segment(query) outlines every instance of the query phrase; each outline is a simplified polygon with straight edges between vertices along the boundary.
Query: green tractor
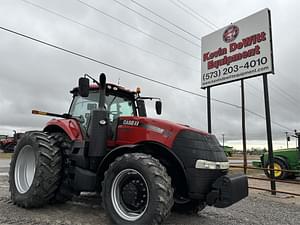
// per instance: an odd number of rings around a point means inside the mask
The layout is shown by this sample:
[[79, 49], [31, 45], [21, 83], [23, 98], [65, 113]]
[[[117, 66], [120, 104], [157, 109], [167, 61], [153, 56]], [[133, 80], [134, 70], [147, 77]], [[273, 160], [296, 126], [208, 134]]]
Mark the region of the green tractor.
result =
[[223, 146], [224, 152], [227, 157], [232, 157], [233, 153], [233, 147], [229, 146]]
[[[274, 175], [275, 179], [283, 179], [300, 177], [300, 132], [295, 131], [295, 135], [290, 135], [297, 138], [298, 140], [298, 147], [296, 148], [291, 148], [275, 150], [273, 153], [274, 159]], [[253, 161], [253, 166], [257, 167], [268, 168], [270, 167], [270, 163], [268, 155], [268, 152], [267, 152], [260, 156], [260, 161]], [[267, 169], [264, 171], [267, 176], [270, 177], [270, 170]], [[291, 172], [289, 171], [285, 171], [287, 170], [291, 170]]]

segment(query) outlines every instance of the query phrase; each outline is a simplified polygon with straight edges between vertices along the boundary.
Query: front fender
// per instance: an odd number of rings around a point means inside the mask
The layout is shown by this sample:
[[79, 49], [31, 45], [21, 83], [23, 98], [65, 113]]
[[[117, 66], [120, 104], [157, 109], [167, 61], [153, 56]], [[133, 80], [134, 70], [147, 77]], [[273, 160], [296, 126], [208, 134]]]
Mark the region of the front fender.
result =
[[127, 153], [134, 152], [135, 149], [141, 145], [138, 144], [135, 144], [131, 145], [125, 145], [119, 146], [115, 148], [106, 154], [102, 161], [101, 162], [97, 170], [97, 173], [100, 177], [108, 167], [111, 162], [116, 158], [121, 155]]
[[155, 142], [144, 142], [136, 144], [120, 146], [110, 151], [105, 157], [98, 168], [97, 173], [98, 178], [97, 181], [99, 182], [96, 186], [100, 188], [100, 183], [104, 178], [104, 174], [107, 169], [112, 162], [118, 157], [124, 154], [136, 152], [148, 154], [160, 161], [160, 162], [167, 170], [169, 175], [172, 179], [172, 183], [177, 187], [178, 192], [182, 193], [182, 197], [183, 196], [187, 195], [186, 190], [187, 192], [187, 183], [185, 169], [181, 160], [169, 149], [167, 147]]

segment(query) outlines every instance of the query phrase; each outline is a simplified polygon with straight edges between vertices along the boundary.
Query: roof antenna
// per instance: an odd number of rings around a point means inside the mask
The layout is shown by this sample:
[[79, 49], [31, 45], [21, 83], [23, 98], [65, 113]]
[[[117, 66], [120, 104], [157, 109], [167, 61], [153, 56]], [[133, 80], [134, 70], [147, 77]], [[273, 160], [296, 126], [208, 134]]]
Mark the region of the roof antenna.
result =
[[117, 83], [119, 86], [120, 82], [120, 76], [118, 79], [118, 83]]

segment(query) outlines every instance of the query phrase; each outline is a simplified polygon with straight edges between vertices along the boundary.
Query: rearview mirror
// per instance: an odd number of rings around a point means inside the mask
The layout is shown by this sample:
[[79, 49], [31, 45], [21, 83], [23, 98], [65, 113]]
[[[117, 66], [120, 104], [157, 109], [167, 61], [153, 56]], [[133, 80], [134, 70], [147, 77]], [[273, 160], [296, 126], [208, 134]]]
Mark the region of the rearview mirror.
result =
[[88, 97], [89, 95], [89, 79], [84, 77], [80, 77], [82, 78], [79, 78], [79, 95], [83, 97]]
[[156, 113], [159, 115], [161, 115], [162, 109], [162, 102], [160, 101], [156, 101], [155, 103]]

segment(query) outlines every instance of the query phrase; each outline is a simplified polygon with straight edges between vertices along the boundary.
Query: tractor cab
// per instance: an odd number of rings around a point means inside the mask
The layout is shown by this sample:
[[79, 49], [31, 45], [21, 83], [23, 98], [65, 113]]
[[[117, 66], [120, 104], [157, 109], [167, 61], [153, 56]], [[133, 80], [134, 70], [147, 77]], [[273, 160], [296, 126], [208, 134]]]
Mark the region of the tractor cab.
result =
[[[118, 85], [107, 83], [109, 84], [105, 84], [105, 91], [103, 92], [99, 91], [99, 85], [92, 84], [87, 87], [82, 87], [81, 83], [78, 87], [74, 88], [71, 92], [73, 95], [73, 99], [68, 114], [73, 117], [78, 119], [82, 127], [84, 132], [89, 136], [91, 132], [91, 119], [92, 111], [99, 108], [99, 100], [102, 96], [100, 95], [105, 95], [104, 100], [104, 109], [107, 114], [108, 135], [108, 139], [113, 139], [116, 135], [116, 129], [118, 121], [121, 116], [134, 116], [145, 117], [147, 116], [145, 104], [144, 100], [147, 99], [154, 100], [152, 99], [157, 99], [160, 101], [156, 101], [155, 106], [157, 114], [161, 114], [161, 103], [159, 98], [149, 97], [140, 97], [140, 87], [135, 91], [130, 90]], [[84, 92], [80, 89], [84, 89], [85, 94], [81, 94]]]
[[[120, 116], [137, 116], [138, 112], [135, 103], [136, 93], [125, 89], [119, 86], [108, 84], [107, 83], [106, 88], [105, 108], [108, 115], [108, 122], [110, 126], [116, 125], [117, 121]], [[74, 88], [71, 92], [73, 95], [73, 100], [70, 107], [69, 114], [73, 117], [78, 118], [79, 121], [84, 131], [89, 132], [89, 130], [91, 119], [91, 112], [98, 108], [99, 100], [99, 91], [97, 85], [91, 85], [89, 89], [89, 94], [86, 98], [79, 95], [78, 88]]]

